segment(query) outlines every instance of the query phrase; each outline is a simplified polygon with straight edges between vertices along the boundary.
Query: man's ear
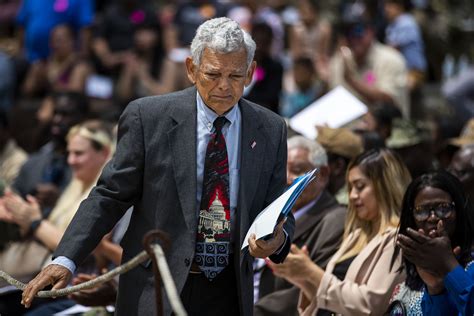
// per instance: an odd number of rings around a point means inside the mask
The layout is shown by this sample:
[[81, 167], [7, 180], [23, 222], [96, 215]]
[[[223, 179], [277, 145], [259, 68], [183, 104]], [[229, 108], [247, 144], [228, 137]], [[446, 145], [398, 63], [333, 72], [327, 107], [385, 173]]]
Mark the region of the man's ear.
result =
[[247, 74], [245, 82], [245, 86], [247, 86], [251, 83], [253, 76], [255, 70], [257, 65], [256, 61], [252, 61], [252, 62], [247, 72]]
[[196, 71], [196, 67], [197, 67], [194, 63], [192, 58], [191, 57], [187, 57], [185, 61], [186, 68], [188, 80], [189, 79], [193, 85], [196, 81], [195, 75]]

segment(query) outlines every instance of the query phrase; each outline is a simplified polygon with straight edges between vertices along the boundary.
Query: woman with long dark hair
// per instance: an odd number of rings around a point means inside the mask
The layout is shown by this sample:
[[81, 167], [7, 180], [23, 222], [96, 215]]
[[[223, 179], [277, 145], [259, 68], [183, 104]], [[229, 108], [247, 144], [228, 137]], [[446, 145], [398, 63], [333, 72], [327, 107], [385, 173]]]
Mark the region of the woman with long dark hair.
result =
[[413, 293], [418, 292], [417, 299], [405, 306], [408, 315], [413, 315], [422, 312], [426, 315], [472, 315], [474, 310], [474, 267], [471, 254], [474, 235], [473, 212], [464, 193], [462, 185], [457, 178], [445, 171], [437, 171], [417, 177], [408, 187], [403, 200], [398, 240], [398, 246], [395, 255], [402, 249], [404, 266], [407, 277], [405, 283], [401, 285]]

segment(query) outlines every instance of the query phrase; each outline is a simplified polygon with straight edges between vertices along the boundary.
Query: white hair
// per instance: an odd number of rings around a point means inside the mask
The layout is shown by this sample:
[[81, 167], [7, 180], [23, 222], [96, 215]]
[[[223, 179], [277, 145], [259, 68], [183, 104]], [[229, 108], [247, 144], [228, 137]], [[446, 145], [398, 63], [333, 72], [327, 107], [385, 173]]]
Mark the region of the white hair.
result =
[[238, 50], [245, 48], [247, 55], [247, 69], [249, 68], [253, 60], [256, 47], [255, 43], [251, 36], [241, 28], [237, 22], [225, 17], [211, 19], [200, 25], [191, 44], [191, 54], [195, 65], [199, 66], [204, 49], [208, 48], [216, 52], [223, 54], [240, 51]]
[[303, 149], [308, 150], [309, 154], [309, 161], [316, 167], [328, 166], [328, 161], [327, 154], [324, 148], [316, 141], [308, 139], [302, 136], [294, 136], [288, 139], [288, 151], [292, 149], [299, 148]]

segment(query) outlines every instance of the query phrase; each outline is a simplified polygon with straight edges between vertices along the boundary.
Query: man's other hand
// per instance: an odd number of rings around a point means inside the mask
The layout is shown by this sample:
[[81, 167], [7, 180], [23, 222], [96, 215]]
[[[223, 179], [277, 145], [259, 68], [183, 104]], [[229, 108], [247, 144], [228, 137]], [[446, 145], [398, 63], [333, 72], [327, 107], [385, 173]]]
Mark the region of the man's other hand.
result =
[[286, 221], [286, 219], [280, 222], [276, 227], [273, 234], [272, 238], [265, 240], [260, 239], [256, 240], [255, 233], [250, 236], [248, 241], [249, 245], [249, 251], [252, 256], [256, 258], [265, 258], [270, 256], [282, 247], [285, 241], [285, 234], [283, 228], [283, 226]]
[[60, 289], [66, 287], [72, 277], [72, 273], [65, 267], [55, 264], [50, 264], [43, 269], [33, 280], [29, 282], [23, 291], [21, 304], [23, 304], [26, 308], [30, 307], [33, 300], [37, 293], [44, 288], [49, 285], [53, 286], [52, 290]]

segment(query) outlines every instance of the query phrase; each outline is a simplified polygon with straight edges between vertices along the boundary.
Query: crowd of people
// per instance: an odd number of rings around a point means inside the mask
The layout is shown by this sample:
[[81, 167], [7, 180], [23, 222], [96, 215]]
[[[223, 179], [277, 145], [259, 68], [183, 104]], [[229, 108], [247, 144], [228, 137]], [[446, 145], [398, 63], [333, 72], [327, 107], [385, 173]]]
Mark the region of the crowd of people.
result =
[[[24, 282], [31, 280], [50, 260], [79, 206], [95, 186], [103, 169], [116, 150], [118, 120], [126, 108], [133, 115], [132, 101], [144, 97], [167, 94], [200, 84], [200, 80], [213, 80], [213, 69], [199, 73], [200, 60], [189, 61], [196, 31], [203, 22], [222, 16], [233, 20], [255, 40], [253, 76], [245, 84], [242, 97], [283, 117], [288, 126], [287, 183], [317, 167], [317, 179], [310, 183], [291, 209], [296, 222], [288, 255], [283, 263], [257, 257], [253, 262], [253, 315], [470, 315], [474, 313], [473, 235], [474, 229], [474, 75], [472, 47], [452, 45], [446, 7], [438, 2], [399, 0], [361, 1], [328, 1], [306, 0], [252, 1], [54, 0], [0, 1], [0, 171], [0, 268]], [[290, 119], [337, 86], [343, 86], [367, 106], [367, 113], [343, 127], [316, 126], [316, 140], [300, 135], [289, 126]], [[80, 303], [106, 313], [105, 306], [114, 304], [118, 289], [116, 279], [96, 289], [84, 291], [65, 298], [35, 300], [29, 310], [20, 305], [22, 293], [0, 282], [0, 315], [50, 315]], [[131, 208], [76, 270], [71, 283], [80, 283], [121, 263], [123, 250], [120, 242], [132, 215]], [[230, 189], [241, 164], [236, 153], [244, 154], [243, 149], [230, 150]], [[275, 157], [261, 164], [265, 174], [269, 169], [263, 164], [277, 161]], [[230, 208], [235, 207], [237, 195], [230, 197]], [[252, 149], [261, 145], [257, 137], [250, 145]], [[212, 62], [222, 58], [203, 54]], [[244, 79], [236, 75], [234, 86]], [[244, 145], [226, 138], [228, 144]], [[282, 135], [273, 135], [277, 145]]]

